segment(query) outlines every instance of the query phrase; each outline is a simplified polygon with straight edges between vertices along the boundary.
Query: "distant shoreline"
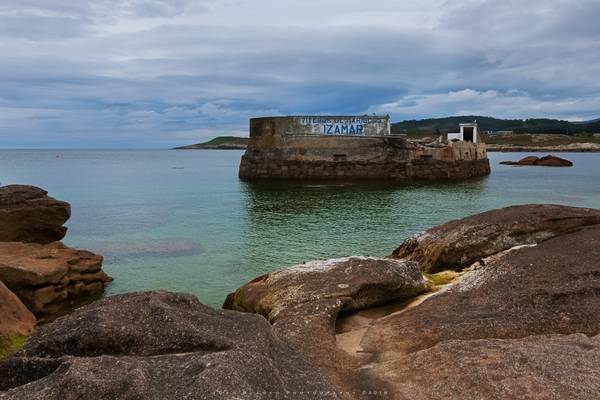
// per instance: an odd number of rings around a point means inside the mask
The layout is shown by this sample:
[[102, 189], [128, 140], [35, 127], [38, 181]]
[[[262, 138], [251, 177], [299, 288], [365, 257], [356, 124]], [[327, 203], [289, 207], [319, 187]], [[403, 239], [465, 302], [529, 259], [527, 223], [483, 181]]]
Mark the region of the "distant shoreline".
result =
[[172, 148], [175, 150], [196, 150], [200, 149], [223, 150], [242, 150], [246, 149], [249, 138], [245, 137], [224, 136], [220, 136], [206, 142], [183, 146]]
[[500, 145], [494, 144], [486, 144], [486, 150], [489, 152], [582, 152], [589, 152], [591, 153], [600, 152], [600, 144], [594, 143], [578, 143], [576, 144], [549, 146], [529, 146], [504, 144]]
[[232, 147], [224, 146], [211, 146], [201, 147], [183, 146], [170, 149], [172, 150], [245, 150], [247, 146], [243, 146], [239, 145], [241, 146], [230, 146]]
[[[588, 142], [565, 143], [569, 138], [562, 135], [505, 135], [486, 138], [491, 141], [498, 141], [499, 138], [503, 141], [508, 141], [512, 138], [516, 138], [515, 142], [525, 138], [529, 141], [543, 141], [539, 144], [519, 143], [486, 143], [488, 152], [600, 152], [600, 143]], [[245, 137], [223, 136], [219, 136], [209, 141], [185, 146], [175, 147], [174, 150], [246, 150], [249, 138]], [[554, 140], [558, 139], [564, 142], [560, 144], [555, 143], [549, 144], [543, 142], [548, 139]]]

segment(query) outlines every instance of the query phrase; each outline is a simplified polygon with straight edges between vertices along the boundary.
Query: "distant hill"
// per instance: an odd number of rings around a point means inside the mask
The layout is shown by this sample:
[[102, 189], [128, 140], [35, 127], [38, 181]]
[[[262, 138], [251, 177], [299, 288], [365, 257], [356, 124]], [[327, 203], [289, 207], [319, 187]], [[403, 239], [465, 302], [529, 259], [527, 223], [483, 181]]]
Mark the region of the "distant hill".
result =
[[598, 119], [588, 120], [590, 121], [585, 121], [582, 123], [593, 123], [600, 122], [600, 118], [596, 118]]
[[[485, 133], [490, 132], [509, 131], [518, 134], [552, 134], [573, 136], [578, 135], [586, 136], [593, 133], [600, 134], [600, 119], [579, 122], [551, 119], [501, 119], [490, 117], [470, 115], [471, 116], [458, 116], [417, 120], [407, 120], [391, 124], [392, 134], [406, 134], [410, 137], [436, 136], [451, 132], [457, 132], [459, 128], [459, 123], [472, 122], [476, 119], [479, 124], [480, 130]], [[246, 149], [248, 142], [248, 137], [220, 136], [209, 141], [175, 148], [176, 149]], [[485, 142], [495, 142], [489, 138]], [[516, 137], [512, 136], [510, 140], [514, 141]]]
[[515, 133], [529, 133], [564, 134], [569, 135], [589, 133], [600, 133], [600, 120], [595, 120], [584, 122], [571, 122], [562, 120], [550, 119], [527, 119], [523, 120], [517, 119], [512, 120], [506, 119], [500, 119], [482, 116], [458, 116], [452, 117], [417, 120], [409, 120], [396, 123], [393, 123], [391, 128], [393, 134], [400, 134], [405, 133], [409, 135], [434, 135], [458, 131], [458, 123], [472, 122], [477, 119], [481, 131], [511, 131]]
[[220, 136], [209, 141], [201, 143], [178, 147], [174, 148], [179, 150], [194, 149], [246, 149], [248, 142], [248, 137]]

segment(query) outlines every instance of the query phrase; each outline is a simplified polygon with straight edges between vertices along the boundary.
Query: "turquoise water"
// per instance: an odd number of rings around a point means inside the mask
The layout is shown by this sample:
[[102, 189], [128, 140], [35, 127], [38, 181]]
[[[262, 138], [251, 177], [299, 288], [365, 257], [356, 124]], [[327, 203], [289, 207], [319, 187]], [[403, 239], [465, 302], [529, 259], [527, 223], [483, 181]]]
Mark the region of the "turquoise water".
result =
[[94, 150], [0, 150], [0, 181], [2, 185], [16, 183], [32, 184], [45, 188], [53, 196], [71, 203], [73, 216], [68, 223], [69, 231], [64, 241], [68, 245], [90, 249], [105, 256], [105, 270], [116, 279], [108, 288], [108, 294], [137, 290], [163, 289], [194, 293], [205, 303], [218, 306], [227, 294], [243, 283], [265, 272], [304, 261], [357, 254], [386, 256], [409, 235], [445, 221], [490, 209], [516, 204], [547, 202], [600, 208], [600, 154], [563, 154], [575, 163], [574, 168], [513, 167], [497, 165], [500, 160], [520, 159], [521, 153], [491, 153], [492, 173], [489, 177], [465, 182], [429, 185], [381, 185], [255, 184], [240, 182], [236, 176], [242, 151]]

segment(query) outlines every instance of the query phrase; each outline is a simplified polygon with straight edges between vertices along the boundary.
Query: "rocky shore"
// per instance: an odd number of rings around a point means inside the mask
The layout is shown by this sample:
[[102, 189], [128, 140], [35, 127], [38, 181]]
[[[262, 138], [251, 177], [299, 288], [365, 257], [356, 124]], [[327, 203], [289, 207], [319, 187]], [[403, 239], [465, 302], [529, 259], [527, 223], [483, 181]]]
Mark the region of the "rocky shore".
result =
[[600, 152], [600, 143], [574, 143], [559, 145], [530, 145], [508, 144], [493, 144], [489, 143], [485, 145], [488, 152]]
[[[553, 205], [524, 205], [495, 210], [439, 225], [405, 240], [388, 258], [354, 257], [305, 263], [259, 276], [228, 295], [221, 311], [202, 305], [191, 295], [157, 292], [131, 293], [105, 298], [38, 328], [20, 350], [0, 363], [0, 400], [87, 398], [120, 399], [406, 399], [592, 399], [600, 392], [600, 210]], [[12, 324], [27, 335], [31, 328], [25, 307], [17, 307], [13, 315], [21, 315], [22, 322]], [[0, 285], [0, 299], [7, 295]]]
[[15, 338], [31, 333], [36, 325], [36, 317], [43, 319], [92, 299], [102, 293], [105, 285], [111, 279], [101, 270], [102, 257], [87, 251], [70, 248], [60, 242], [67, 232], [67, 228], [63, 226], [70, 216], [70, 204], [48, 196], [46, 191], [36, 187], [20, 185], [0, 186], [0, 296], [2, 300], [0, 318], [0, 354], [10, 347]]

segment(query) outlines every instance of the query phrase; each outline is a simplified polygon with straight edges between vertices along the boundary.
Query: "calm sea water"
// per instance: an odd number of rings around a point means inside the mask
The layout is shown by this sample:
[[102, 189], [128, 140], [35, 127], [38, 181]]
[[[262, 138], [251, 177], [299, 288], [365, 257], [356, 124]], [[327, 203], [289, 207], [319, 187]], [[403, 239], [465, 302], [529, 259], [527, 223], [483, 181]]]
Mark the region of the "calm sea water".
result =
[[408, 236], [442, 222], [487, 210], [514, 204], [537, 203], [553, 203], [600, 208], [600, 154], [562, 154], [575, 162], [574, 168], [516, 168], [497, 165], [500, 160], [520, 159], [522, 153], [491, 153], [492, 173], [489, 177], [465, 182], [427, 185], [391, 185], [252, 184], [238, 181], [237, 170], [242, 151], [192, 151], [6, 150], [0, 152], [0, 183], [4, 185], [14, 183], [33, 184], [44, 188], [53, 196], [71, 203], [73, 211], [65, 244], [95, 251], [105, 256], [105, 270], [116, 279], [108, 288], [108, 294], [139, 290], [162, 289], [194, 293], [205, 303], [218, 306], [227, 294], [248, 280], [268, 271], [308, 260], [353, 255], [386, 256]]

